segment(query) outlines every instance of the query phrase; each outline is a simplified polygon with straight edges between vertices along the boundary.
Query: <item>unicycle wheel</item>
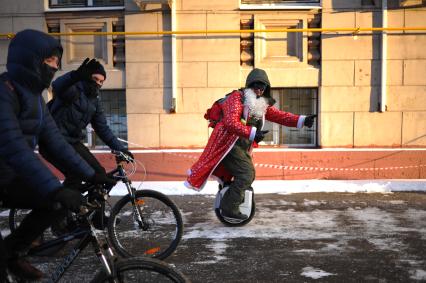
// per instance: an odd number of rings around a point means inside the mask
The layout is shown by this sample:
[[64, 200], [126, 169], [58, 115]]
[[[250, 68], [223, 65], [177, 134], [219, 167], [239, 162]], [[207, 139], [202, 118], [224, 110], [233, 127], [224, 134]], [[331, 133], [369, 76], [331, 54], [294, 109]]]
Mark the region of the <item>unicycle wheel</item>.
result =
[[252, 188], [251, 188], [247, 190], [251, 191], [252, 195], [251, 199], [252, 199], [251, 205], [251, 209], [250, 214], [248, 218], [243, 220], [231, 218], [226, 217], [221, 214], [220, 203], [222, 196], [221, 191], [218, 192], [216, 196], [215, 207], [215, 212], [216, 216], [221, 222], [227, 226], [232, 226], [234, 227], [243, 226], [250, 222], [253, 218], [255, 214], [255, 206], [254, 193]]

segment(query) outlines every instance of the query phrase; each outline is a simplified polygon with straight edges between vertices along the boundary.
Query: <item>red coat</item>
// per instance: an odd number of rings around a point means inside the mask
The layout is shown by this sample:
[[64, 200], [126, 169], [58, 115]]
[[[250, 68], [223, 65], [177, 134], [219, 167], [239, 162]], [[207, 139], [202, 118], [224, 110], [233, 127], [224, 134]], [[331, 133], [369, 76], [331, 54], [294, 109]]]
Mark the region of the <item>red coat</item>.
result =
[[[256, 128], [251, 126], [246, 126], [240, 117], [248, 118], [248, 109], [243, 104], [243, 99], [244, 93], [236, 90], [231, 93], [221, 105], [222, 109], [223, 117], [221, 121], [217, 123], [213, 131], [203, 152], [197, 161], [193, 165], [189, 171], [187, 180], [184, 184], [188, 187], [197, 190], [201, 190], [210, 176], [211, 175], [224, 179], [229, 179], [232, 177], [226, 171], [223, 166], [220, 166], [220, 162], [232, 148], [239, 137], [253, 140], [256, 132]], [[290, 127], [297, 127], [300, 116], [282, 111], [272, 106], [268, 106], [264, 117], [266, 120]]]

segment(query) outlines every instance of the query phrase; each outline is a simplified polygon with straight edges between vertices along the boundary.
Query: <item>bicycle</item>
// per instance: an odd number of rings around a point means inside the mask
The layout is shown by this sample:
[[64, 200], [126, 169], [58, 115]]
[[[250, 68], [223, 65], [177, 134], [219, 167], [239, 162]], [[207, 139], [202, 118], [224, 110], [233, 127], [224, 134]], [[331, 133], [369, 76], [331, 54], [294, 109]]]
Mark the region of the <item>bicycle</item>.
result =
[[[164, 259], [171, 255], [177, 247], [183, 233], [183, 224], [182, 217], [178, 208], [174, 202], [165, 195], [159, 192], [151, 190], [139, 190], [133, 187], [129, 176], [133, 175], [136, 171], [136, 161], [123, 153], [118, 151], [112, 151], [116, 158], [116, 168], [107, 174], [124, 184], [127, 190], [127, 194], [123, 197], [111, 208], [108, 224], [102, 223], [102, 228], [107, 228], [107, 233], [112, 245], [119, 255], [124, 257], [139, 256], [151, 257], [159, 259]], [[11, 231], [15, 229], [19, 223], [19, 214], [24, 210], [11, 209], [9, 215], [9, 223]], [[61, 233], [56, 232], [51, 227], [50, 231], [45, 232], [45, 238], [51, 238]], [[57, 249], [45, 250], [44, 252], [48, 255], [55, 252], [62, 247], [57, 246]], [[102, 216], [105, 212], [105, 201], [102, 201], [100, 211]], [[83, 188], [89, 192], [96, 186], [88, 184]], [[114, 185], [105, 189], [107, 198]], [[126, 172], [125, 165], [130, 165], [131, 169], [129, 174]], [[73, 222], [72, 216], [69, 222]]]
[[[91, 194], [91, 201], [81, 208], [81, 212], [76, 215], [77, 226], [75, 230], [64, 234], [55, 239], [47, 241], [36, 247], [32, 247], [27, 254], [34, 255], [58, 245], [62, 246], [66, 243], [76, 239], [80, 239], [61, 263], [59, 263], [55, 269], [50, 275], [49, 282], [58, 282], [66, 271], [82, 251], [91, 243], [95, 253], [99, 259], [103, 267], [95, 276], [91, 282], [174, 282], [181, 283], [189, 281], [183, 274], [174, 268], [159, 260], [144, 257], [134, 258], [118, 259], [114, 254], [106, 238], [102, 239], [98, 236], [103, 233], [95, 229], [92, 220], [94, 214], [96, 210], [101, 209], [103, 201], [106, 196], [106, 191], [98, 190]], [[6, 282], [19, 282], [19, 278], [9, 273]]]

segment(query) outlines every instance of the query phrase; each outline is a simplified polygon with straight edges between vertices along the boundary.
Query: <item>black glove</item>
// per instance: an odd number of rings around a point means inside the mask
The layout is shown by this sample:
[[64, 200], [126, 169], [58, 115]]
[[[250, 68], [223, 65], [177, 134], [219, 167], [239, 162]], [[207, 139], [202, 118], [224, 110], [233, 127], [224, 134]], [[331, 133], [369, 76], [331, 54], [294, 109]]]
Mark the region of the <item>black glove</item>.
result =
[[70, 210], [74, 212], [79, 212], [80, 208], [83, 204], [83, 197], [80, 192], [77, 191], [66, 187], [63, 187], [54, 192], [52, 198], [55, 202], [59, 202], [61, 205]]
[[311, 128], [313, 126], [314, 120], [317, 116], [318, 115], [308, 115], [307, 117], [306, 115], [304, 122], [304, 126], [309, 127], [307, 128]]
[[264, 138], [265, 136], [269, 131], [267, 130], [265, 131], [257, 131], [255, 135], [254, 141], [257, 143], [261, 142]]
[[86, 58], [82, 64], [78, 67], [78, 69], [72, 72], [72, 77], [77, 81], [85, 80], [86, 81], [90, 81], [92, 78], [92, 76], [97, 69], [99, 64], [100, 64], [96, 59], [92, 59]]
[[133, 155], [130, 151], [126, 150], [122, 150], [123, 153], [128, 156], [133, 160], [134, 160], [134, 156]]
[[97, 171], [91, 179], [90, 182], [94, 184], [106, 185], [110, 185], [113, 186], [116, 184], [116, 180], [113, 179], [107, 176], [108, 175], [104, 172], [100, 173], [98, 172]]

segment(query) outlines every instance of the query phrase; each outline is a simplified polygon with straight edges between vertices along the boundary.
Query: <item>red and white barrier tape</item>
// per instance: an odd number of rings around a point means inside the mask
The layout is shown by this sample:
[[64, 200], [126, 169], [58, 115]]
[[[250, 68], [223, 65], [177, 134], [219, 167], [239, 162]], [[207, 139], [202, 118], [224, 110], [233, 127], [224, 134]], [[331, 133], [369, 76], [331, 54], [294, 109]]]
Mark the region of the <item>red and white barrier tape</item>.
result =
[[[268, 168], [281, 170], [294, 171], [313, 171], [317, 172], [332, 171], [349, 172], [368, 171], [391, 170], [411, 169], [425, 167], [426, 169], [426, 164], [415, 165], [403, 166], [379, 167], [359, 168], [344, 168], [322, 167], [316, 167], [298, 166], [280, 165], [266, 164], [258, 163], [254, 163], [254, 166], [258, 168]], [[195, 160], [199, 157], [194, 155], [181, 153], [164, 151], [166, 153], [172, 155]], [[140, 145], [133, 143], [127, 141], [122, 139], [118, 140], [141, 147]]]
[[[268, 168], [281, 170], [294, 171], [312, 171], [319, 172], [330, 171], [351, 172], [366, 171], [389, 170], [393, 170], [410, 169], [422, 167], [426, 167], [426, 165], [419, 165], [401, 166], [383, 167], [357, 168], [344, 168], [322, 167], [316, 167], [298, 166], [280, 165], [268, 164], [258, 163], [254, 163], [254, 166], [258, 168]], [[165, 153], [180, 157], [197, 160], [198, 156], [193, 155], [174, 152], [165, 152]]]

